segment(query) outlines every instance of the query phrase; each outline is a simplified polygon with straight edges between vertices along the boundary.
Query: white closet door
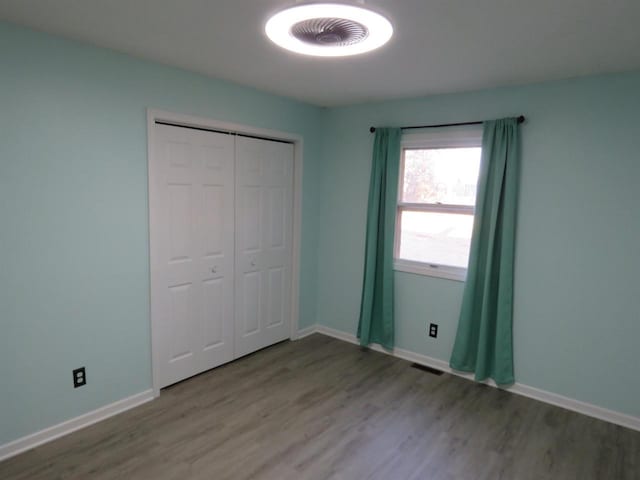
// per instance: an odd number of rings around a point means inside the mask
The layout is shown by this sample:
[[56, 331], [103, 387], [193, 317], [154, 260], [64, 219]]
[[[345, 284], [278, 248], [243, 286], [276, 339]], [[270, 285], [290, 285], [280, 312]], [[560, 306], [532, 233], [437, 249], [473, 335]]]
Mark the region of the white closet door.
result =
[[290, 337], [292, 223], [293, 145], [289, 144], [239, 136], [236, 140], [236, 253], [235, 354], [239, 357]]
[[154, 165], [150, 166], [150, 183], [152, 266], [152, 312], [158, 356], [156, 362], [161, 388], [234, 359], [233, 291], [234, 282], [234, 136], [178, 127], [155, 125]]

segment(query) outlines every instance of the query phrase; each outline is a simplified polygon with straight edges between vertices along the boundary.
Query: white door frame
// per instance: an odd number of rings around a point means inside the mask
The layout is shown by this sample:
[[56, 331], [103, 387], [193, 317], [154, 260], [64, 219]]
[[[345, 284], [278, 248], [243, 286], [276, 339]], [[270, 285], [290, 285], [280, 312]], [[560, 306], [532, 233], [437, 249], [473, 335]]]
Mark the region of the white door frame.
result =
[[287, 132], [259, 128], [212, 119], [154, 109], [147, 109], [147, 145], [148, 169], [149, 246], [150, 317], [152, 368], [152, 387], [154, 396], [158, 397], [160, 393], [159, 370], [160, 363], [158, 343], [158, 328], [154, 328], [157, 306], [152, 295], [153, 290], [150, 283], [154, 281], [153, 270], [155, 263], [157, 248], [150, 233], [157, 230], [157, 226], [152, 223], [154, 218], [157, 218], [154, 205], [149, 201], [151, 192], [154, 187], [152, 165], [156, 155], [154, 151], [155, 140], [155, 133], [154, 124], [158, 121], [179, 125], [247, 135], [263, 138], [291, 142], [294, 146], [293, 203], [292, 272], [290, 339], [294, 340], [298, 338], [299, 315], [299, 294], [301, 226], [302, 184], [303, 152], [303, 140], [300, 135]]

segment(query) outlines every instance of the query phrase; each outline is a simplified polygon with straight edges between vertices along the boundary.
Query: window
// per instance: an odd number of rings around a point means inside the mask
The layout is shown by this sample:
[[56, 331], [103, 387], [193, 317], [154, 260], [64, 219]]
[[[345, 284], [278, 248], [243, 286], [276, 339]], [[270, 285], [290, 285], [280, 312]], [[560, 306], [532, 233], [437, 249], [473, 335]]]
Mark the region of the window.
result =
[[475, 200], [481, 153], [482, 127], [458, 129], [449, 128], [424, 133], [403, 135], [402, 146], [395, 240], [395, 269], [397, 270], [464, 281], [466, 275], [473, 222]]

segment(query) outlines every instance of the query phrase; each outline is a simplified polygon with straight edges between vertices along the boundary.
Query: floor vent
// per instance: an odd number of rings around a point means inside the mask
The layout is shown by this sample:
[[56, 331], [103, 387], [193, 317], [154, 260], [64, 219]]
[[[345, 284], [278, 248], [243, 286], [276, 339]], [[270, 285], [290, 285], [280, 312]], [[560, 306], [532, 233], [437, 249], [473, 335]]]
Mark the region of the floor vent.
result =
[[439, 376], [443, 374], [444, 372], [440, 370], [430, 367], [422, 365], [415, 363], [413, 363], [410, 367], [414, 368]]

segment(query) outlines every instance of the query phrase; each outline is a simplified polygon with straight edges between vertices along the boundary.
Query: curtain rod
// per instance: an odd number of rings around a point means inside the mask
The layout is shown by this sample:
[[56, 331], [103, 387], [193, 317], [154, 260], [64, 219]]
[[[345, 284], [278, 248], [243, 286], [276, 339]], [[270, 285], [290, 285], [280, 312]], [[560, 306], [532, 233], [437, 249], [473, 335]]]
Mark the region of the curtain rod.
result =
[[[429, 125], [415, 126], [410, 126], [400, 127], [401, 130], [420, 129], [428, 128], [451, 127], [460, 126], [475, 125], [479, 125], [483, 123], [482, 121], [475, 121], [471, 122], [467, 122], [444, 124]], [[525, 116], [521, 115], [517, 117], [517, 122], [520, 124], [525, 121]], [[376, 127], [371, 126], [369, 130], [372, 134], [376, 131]]]

